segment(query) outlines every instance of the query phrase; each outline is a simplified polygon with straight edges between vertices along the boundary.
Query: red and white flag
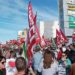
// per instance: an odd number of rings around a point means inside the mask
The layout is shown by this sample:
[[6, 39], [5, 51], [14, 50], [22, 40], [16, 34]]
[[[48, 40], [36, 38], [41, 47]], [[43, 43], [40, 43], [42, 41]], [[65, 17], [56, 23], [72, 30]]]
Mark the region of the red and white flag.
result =
[[60, 30], [60, 31], [56, 29], [56, 42], [57, 46], [61, 44], [63, 41], [64, 43], [68, 42], [68, 40], [64, 33], [63, 33], [61, 29]]
[[66, 43], [67, 41], [68, 43], [68, 40], [64, 33], [63, 33], [61, 29], [60, 28], [61, 40]]
[[28, 8], [28, 15], [29, 27], [31, 28], [32, 27], [34, 23], [33, 18], [34, 18], [32, 9], [32, 5], [30, 1], [29, 3]]
[[36, 45], [38, 45], [40, 43], [41, 39], [39, 31], [36, 23], [36, 19], [37, 15], [35, 15], [34, 20], [34, 25], [36, 33]]
[[35, 46], [36, 42], [35, 35], [35, 31], [34, 22], [33, 18], [34, 18], [32, 9], [32, 5], [30, 1], [28, 7], [28, 15], [29, 27], [29, 31], [28, 36], [29, 34], [29, 40], [28, 38], [29, 41], [27, 53], [29, 60], [31, 58], [33, 53], [33, 49]]

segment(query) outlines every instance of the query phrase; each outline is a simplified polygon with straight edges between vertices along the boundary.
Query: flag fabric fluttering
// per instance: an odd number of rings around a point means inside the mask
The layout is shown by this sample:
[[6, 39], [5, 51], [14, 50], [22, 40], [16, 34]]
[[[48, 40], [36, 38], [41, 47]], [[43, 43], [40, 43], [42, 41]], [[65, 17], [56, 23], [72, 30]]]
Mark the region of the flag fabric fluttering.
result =
[[61, 29], [60, 28], [60, 32], [62, 41], [66, 43], [67, 41], [68, 43], [68, 39], [67, 38]]
[[34, 25], [36, 33], [36, 44], [37, 46], [40, 42], [41, 40], [40, 34], [36, 23], [37, 14], [36, 14], [33, 20], [34, 20]]
[[34, 23], [33, 20], [34, 16], [33, 15], [32, 6], [31, 2], [29, 2], [28, 9], [28, 16], [29, 28], [31, 28], [32, 27]]
[[35, 33], [34, 20], [33, 21], [34, 18], [32, 9], [32, 5], [30, 1], [29, 3], [28, 8], [28, 18], [29, 26], [29, 30], [28, 34], [29, 36], [28, 41], [29, 39], [28, 47], [27, 51], [28, 59], [31, 59], [33, 52], [33, 47], [34, 49], [36, 42], [35, 35], [36, 31]]
[[57, 46], [64, 42], [65, 43], [69, 42], [68, 41], [67, 37], [65, 35], [62, 31], [60, 28], [60, 30], [56, 29], [56, 42]]
[[44, 36], [40, 37], [40, 34], [37, 26], [36, 21], [37, 14], [36, 14], [33, 20], [34, 20], [34, 24], [36, 35], [36, 45], [40, 44], [40, 45], [43, 49], [46, 45], [45, 39]]
[[58, 30], [57, 28], [56, 30], [56, 44], [57, 46], [61, 44], [61, 36], [59, 31]]

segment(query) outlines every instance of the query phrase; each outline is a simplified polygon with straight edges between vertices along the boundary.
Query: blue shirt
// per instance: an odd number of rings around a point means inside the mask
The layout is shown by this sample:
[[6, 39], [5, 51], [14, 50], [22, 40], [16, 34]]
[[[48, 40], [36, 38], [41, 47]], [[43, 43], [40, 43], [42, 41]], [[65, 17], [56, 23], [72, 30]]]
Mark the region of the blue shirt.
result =
[[34, 54], [33, 55], [33, 62], [34, 66], [33, 64], [35, 70], [38, 70], [38, 68], [43, 56], [41, 51], [39, 51]]

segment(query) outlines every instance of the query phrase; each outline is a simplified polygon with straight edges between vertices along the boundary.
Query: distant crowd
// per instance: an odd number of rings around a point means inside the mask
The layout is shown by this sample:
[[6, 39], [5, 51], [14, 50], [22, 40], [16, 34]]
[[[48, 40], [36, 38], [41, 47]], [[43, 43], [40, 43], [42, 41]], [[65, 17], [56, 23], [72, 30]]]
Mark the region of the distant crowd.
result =
[[29, 63], [23, 55], [23, 49], [21, 49], [18, 51], [7, 49], [0, 50], [0, 75], [75, 75], [75, 44], [71, 44], [67, 46], [65, 45], [67, 44], [62, 43], [64, 44], [60, 45], [57, 49], [55, 49], [49, 46], [43, 49], [42, 48], [41, 49], [39, 45], [34, 48], [34, 52], [32, 58], [31, 56], [31, 61], [29, 65]]

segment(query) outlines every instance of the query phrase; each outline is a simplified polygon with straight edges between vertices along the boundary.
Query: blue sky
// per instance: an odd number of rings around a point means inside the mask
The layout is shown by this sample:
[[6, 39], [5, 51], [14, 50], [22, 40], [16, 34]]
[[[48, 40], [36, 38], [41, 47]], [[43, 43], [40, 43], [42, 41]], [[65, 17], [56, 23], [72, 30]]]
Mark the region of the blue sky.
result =
[[[12, 39], [17, 39], [17, 35], [19, 30], [23, 30], [24, 28], [28, 27], [28, 16], [27, 18], [28, 14], [27, 15], [28, 9], [27, 11], [28, 7], [28, 4], [29, 0], [0, 0], [0, 42], [4, 42], [9, 40]], [[31, 0], [33, 8], [34, 14], [37, 10], [37, 22], [41, 21], [39, 20], [45, 20], [43, 21], [47, 20], [49, 21], [50, 20], [54, 20], [58, 19], [58, 5], [57, 0]]]

